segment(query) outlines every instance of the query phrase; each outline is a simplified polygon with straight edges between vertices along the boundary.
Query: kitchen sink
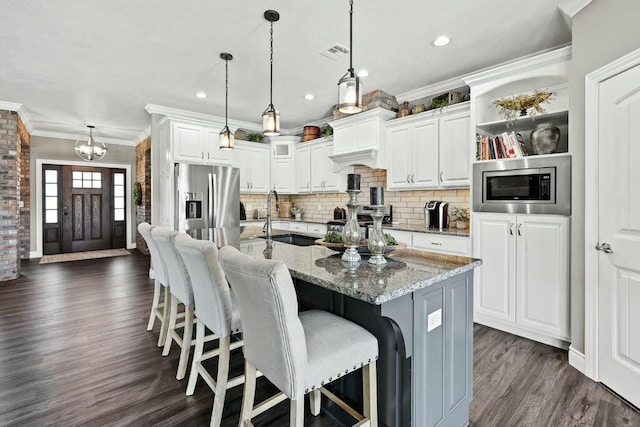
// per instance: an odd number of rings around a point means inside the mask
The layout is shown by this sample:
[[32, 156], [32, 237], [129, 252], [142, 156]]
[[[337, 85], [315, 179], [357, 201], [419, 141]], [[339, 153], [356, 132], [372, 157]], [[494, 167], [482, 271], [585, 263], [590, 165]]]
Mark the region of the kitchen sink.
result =
[[[314, 237], [303, 235], [291, 233], [292, 234], [275, 235], [270, 238], [274, 241], [281, 242], [298, 246], [313, 246], [318, 237]], [[266, 239], [265, 235], [260, 237]]]

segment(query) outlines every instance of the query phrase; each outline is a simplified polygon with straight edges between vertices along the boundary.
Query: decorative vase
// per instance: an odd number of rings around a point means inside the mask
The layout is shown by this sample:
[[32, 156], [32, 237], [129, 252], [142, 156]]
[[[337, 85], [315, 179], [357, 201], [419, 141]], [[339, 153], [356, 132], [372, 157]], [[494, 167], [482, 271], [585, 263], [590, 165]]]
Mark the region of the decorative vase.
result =
[[456, 228], [459, 229], [466, 229], [467, 227], [467, 221], [465, 220], [456, 220]]
[[347, 248], [341, 258], [343, 262], [354, 263], [361, 261], [361, 257], [358, 251], [359, 244], [361, 239], [360, 228], [357, 216], [358, 206], [357, 197], [361, 190], [346, 190], [350, 197], [348, 204], [347, 202], [348, 214], [348, 219], [342, 231], [342, 235], [344, 246]]
[[555, 153], [559, 143], [560, 137], [560, 129], [551, 123], [539, 123], [531, 133], [531, 137], [530, 138], [533, 151], [536, 155]]
[[375, 265], [383, 265], [387, 263], [384, 255], [387, 245], [387, 241], [381, 227], [382, 219], [384, 215], [382, 211], [383, 206], [379, 205], [375, 207], [375, 211], [371, 214], [374, 224], [369, 236], [368, 247], [371, 253], [371, 257], [369, 258], [368, 262]]

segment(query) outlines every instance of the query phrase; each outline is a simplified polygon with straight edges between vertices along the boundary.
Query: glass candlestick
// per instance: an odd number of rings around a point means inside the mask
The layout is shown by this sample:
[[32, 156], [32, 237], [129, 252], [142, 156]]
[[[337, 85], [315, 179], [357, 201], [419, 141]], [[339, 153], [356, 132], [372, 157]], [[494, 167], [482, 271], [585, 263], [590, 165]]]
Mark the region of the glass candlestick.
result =
[[382, 219], [384, 215], [383, 210], [383, 205], [371, 206], [375, 209], [371, 216], [373, 220], [373, 227], [369, 235], [368, 246], [372, 256], [369, 258], [368, 262], [375, 265], [383, 265], [387, 263], [387, 261], [384, 256], [387, 245], [387, 241], [382, 229]]
[[361, 261], [361, 257], [358, 251], [361, 238], [360, 228], [357, 216], [359, 203], [358, 205], [357, 198], [360, 190], [350, 189], [346, 191], [350, 197], [350, 201], [346, 204], [348, 209], [348, 219], [343, 229], [342, 234], [343, 242], [346, 249], [341, 258], [344, 261], [352, 263]]

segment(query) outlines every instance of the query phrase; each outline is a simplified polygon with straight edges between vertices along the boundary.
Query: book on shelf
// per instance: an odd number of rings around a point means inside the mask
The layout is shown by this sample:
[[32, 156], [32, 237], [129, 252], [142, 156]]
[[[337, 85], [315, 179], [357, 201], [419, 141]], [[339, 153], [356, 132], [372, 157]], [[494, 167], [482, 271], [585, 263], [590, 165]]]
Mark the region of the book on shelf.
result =
[[492, 136], [476, 134], [476, 160], [488, 160], [497, 159], [527, 157], [528, 153], [522, 137], [517, 132], [504, 132], [500, 135]]

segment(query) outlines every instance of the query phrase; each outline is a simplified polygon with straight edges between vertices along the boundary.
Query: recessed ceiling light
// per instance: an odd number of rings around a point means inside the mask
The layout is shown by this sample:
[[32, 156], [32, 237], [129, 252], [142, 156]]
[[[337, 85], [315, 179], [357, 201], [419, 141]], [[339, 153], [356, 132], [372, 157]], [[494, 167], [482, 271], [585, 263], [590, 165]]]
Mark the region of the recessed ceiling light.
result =
[[197, 97], [202, 99], [207, 98], [207, 94], [203, 92], [200, 92], [196, 93], [196, 95]]
[[368, 71], [363, 69], [364, 70], [361, 70], [357, 73], [358, 77], [363, 78], [368, 76], [369, 75]]
[[440, 47], [445, 46], [450, 43], [450, 39], [449, 37], [445, 35], [440, 35], [442, 36], [438, 36], [435, 40], [432, 41], [432, 45], [436, 47]]
[[311, 100], [315, 99], [315, 96], [312, 94], [306, 94], [304, 97], [305, 100]]

